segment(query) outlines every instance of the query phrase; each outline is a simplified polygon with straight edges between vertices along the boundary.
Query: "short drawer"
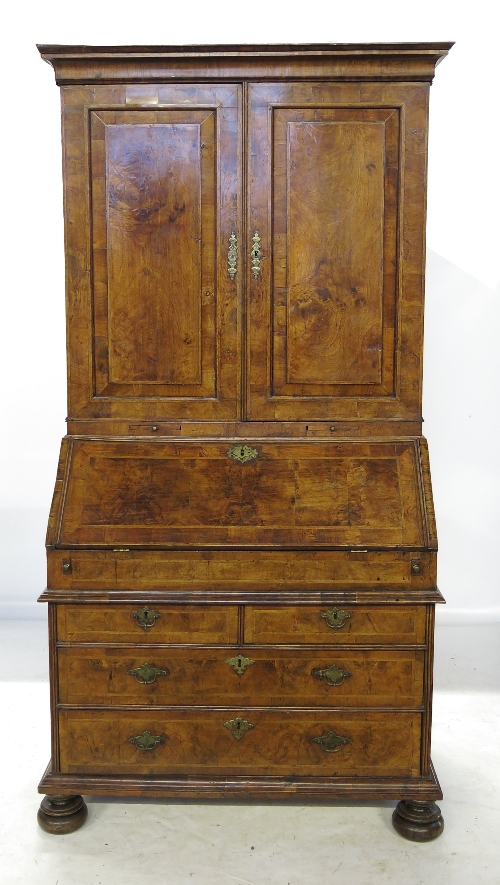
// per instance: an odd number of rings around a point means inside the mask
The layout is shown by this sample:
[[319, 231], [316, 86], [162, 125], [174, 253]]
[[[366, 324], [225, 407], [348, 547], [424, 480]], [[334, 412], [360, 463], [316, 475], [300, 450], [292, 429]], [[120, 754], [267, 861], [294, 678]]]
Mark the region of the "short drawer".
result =
[[416, 707], [423, 703], [424, 650], [383, 650], [323, 651], [251, 648], [235, 650], [226, 648], [197, 649], [177, 648], [152, 648], [143, 650], [101, 649], [81, 647], [60, 648], [58, 654], [59, 702], [63, 704], [88, 705], [214, 705], [222, 703], [228, 706], [372, 706]]
[[65, 773], [110, 774], [169, 774], [321, 776], [418, 776], [420, 771], [421, 714], [408, 712], [374, 713], [281, 710], [275, 711], [237, 709], [232, 710], [154, 711], [108, 711], [68, 710], [59, 714], [61, 771]]
[[396, 644], [423, 644], [425, 640], [426, 606], [394, 605], [370, 606], [346, 605], [342, 607], [297, 606], [290, 607], [248, 606], [245, 612], [245, 642], [259, 644], [361, 644], [391, 645]]
[[113, 605], [57, 605], [57, 622], [58, 640], [72, 642], [102, 642], [107, 644], [115, 642], [154, 643], [233, 644], [237, 641], [238, 623], [238, 610], [236, 606], [198, 605], [160, 605], [144, 603], [140, 605], [117, 604]]

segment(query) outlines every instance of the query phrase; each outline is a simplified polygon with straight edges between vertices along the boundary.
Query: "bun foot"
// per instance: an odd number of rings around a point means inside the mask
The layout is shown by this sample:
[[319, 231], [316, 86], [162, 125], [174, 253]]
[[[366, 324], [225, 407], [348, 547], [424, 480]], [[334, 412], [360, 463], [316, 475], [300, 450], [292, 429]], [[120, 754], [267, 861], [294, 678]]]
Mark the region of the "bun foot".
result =
[[53, 795], [44, 797], [39, 808], [37, 817], [40, 827], [47, 832], [53, 834], [67, 834], [75, 831], [83, 825], [87, 817], [88, 809], [81, 795], [64, 796]]
[[440, 809], [436, 804], [428, 801], [410, 800], [401, 800], [393, 813], [392, 819], [394, 827], [400, 835], [410, 840], [418, 842], [430, 841], [436, 838], [444, 831], [444, 821]]

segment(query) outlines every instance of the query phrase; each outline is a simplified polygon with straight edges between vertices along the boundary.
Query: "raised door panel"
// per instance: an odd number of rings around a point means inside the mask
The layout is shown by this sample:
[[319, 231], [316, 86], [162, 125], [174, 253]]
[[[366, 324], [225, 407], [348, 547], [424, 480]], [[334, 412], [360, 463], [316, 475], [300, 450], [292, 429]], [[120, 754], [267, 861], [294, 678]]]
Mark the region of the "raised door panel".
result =
[[[88, 126], [88, 156], [68, 124], [76, 116], [75, 108], [66, 108], [67, 140], [85, 168], [89, 196], [90, 264], [89, 301], [78, 299], [69, 264], [70, 409], [75, 417], [147, 419], [227, 419], [239, 417], [239, 373], [238, 276], [230, 278], [227, 257], [230, 235], [239, 231], [238, 202], [240, 168], [239, 87], [144, 87], [138, 95], [127, 90], [121, 108], [115, 90], [102, 89], [100, 99], [77, 109]], [[73, 176], [74, 163], [67, 168], [67, 198], [70, 216], [76, 209], [74, 187], [86, 182]], [[79, 360], [85, 360], [85, 312], [93, 318], [88, 330], [86, 366], [77, 372]]]
[[[259, 234], [262, 257], [259, 268], [250, 274], [248, 396], [248, 415], [254, 420], [280, 420], [420, 418], [419, 394], [420, 386], [422, 279], [425, 162], [422, 143], [426, 109], [426, 91], [419, 86], [339, 84], [260, 84], [250, 87], [249, 229]], [[408, 121], [420, 126], [418, 143]], [[412, 185], [420, 180], [420, 194]]]

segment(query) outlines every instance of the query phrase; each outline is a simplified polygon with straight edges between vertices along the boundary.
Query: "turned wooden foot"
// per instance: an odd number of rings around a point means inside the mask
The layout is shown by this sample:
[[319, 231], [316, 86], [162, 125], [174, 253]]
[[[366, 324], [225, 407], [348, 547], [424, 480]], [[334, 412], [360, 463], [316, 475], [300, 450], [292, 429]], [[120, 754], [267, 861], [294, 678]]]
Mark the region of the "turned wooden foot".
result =
[[42, 829], [51, 834], [67, 834], [73, 832], [82, 826], [87, 817], [88, 809], [81, 795], [64, 796], [58, 795], [45, 796], [39, 808], [37, 818]]
[[436, 838], [444, 831], [444, 821], [440, 809], [436, 804], [428, 801], [412, 800], [401, 800], [393, 813], [392, 821], [395, 828], [399, 834], [410, 840], [419, 842], [430, 841]]

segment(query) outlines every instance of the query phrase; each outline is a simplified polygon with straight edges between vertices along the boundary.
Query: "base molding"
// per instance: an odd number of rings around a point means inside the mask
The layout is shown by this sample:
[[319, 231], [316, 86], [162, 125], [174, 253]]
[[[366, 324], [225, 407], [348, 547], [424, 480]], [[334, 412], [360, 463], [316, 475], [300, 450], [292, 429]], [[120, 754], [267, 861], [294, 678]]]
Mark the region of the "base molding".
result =
[[87, 775], [52, 773], [50, 763], [38, 787], [39, 793], [52, 794], [77, 794], [106, 796], [209, 799], [276, 799], [303, 800], [380, 799], [411, 799], [431, 802], [442, 798], [442, 792], [433, 767], [428, 778], [302, 778], [250, 777], [155, 776]]

